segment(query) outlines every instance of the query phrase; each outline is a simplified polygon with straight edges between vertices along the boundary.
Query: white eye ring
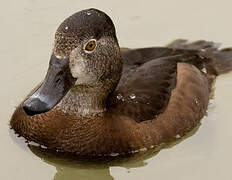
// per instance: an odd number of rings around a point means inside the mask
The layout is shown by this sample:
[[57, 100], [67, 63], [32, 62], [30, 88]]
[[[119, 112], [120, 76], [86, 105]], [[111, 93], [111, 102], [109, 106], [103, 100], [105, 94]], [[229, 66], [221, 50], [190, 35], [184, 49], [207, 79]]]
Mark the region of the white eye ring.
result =
[[[97, 46], [97, 42], [96, 39], [91, 39], [84, 45], [84, 49], [85, 53], [91, 54], [89, 53], [91, 53], [95, 50]], [[89, 47], [87, 46], [92, 45], [89, 43], [94, 43], [92, 48], [91, 46]], [[91, 49], [88, 49], [89, 48]]]

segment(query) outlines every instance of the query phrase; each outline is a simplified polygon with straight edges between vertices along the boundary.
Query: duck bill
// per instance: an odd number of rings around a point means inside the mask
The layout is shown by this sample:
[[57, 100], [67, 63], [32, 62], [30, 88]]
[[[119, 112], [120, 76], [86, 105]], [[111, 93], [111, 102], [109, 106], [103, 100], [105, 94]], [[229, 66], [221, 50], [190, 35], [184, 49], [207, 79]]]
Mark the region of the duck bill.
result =
[[51, 57], [48, 70], [45, 78], [42, 84], [39, 89], [38, 89], [28, 98], [24, 101], [23, 106], [24, 111], [30, 116], [42, 113], [44, 113], [50, 110], [57, 105], [60, 101], [72, 87], [75, 83], [76, 79], [72, 77], [69, 66], [69, 58], [58, 59], [54, 54]]

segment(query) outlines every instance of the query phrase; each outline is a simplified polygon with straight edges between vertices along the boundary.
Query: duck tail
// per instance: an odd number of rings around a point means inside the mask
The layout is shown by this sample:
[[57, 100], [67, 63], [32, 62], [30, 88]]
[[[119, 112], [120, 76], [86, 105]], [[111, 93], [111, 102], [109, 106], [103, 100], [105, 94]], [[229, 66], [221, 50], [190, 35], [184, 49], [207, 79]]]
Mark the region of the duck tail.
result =
[[203, 60], [206, 69], [209, 74], [218, 75], [232, 71], [232, 48], [219, 49], [220, 45], [220, 43], [216, 43], [208, 41], [201, 40], [194, 42], [190, 43], [186, 40], [180, 39], [178, 39], [169, 44], [168, 47], [176, 49], [180, 49], [197, 50], [200, 57], [206, 58]]
[[226, 73], [232, 70], [232, 48], [225, 48], [225, 49], [209, 51], [204, 51], [200, 52], [200, 56], [201, 55], [207, 58], [208, 60], [206, 63], [206, 69], [210, 72], [215, 75], [219, 75], [225, 73]]

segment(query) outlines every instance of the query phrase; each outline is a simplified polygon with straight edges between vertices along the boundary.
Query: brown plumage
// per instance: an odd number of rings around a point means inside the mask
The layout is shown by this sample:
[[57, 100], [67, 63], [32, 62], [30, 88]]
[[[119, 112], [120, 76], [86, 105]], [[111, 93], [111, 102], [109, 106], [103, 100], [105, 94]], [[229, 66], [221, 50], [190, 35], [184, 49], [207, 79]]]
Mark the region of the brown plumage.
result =
[[[12, 116], [11, 125], [15, 132], [30, 141], [34, 141], [50, 149], [73, 154], [77, 156], [110, 156], [133, 153], [160, 145], [183, 135], [195, 127], [206, 112], [212, 82], [217, 75], [232, 70], [232, 49], [219, 50], [213, 42], [199, 41], [191, 44], [184, 40], [177, 40], [165, 47], [160, 47], [137, 49], [119, 49], [114, 27], [110, 18], [104, 13], [95, 9], [88, 9], [75, 14], [64, 21], [58, 29], [55, 40], [55, 44], [48, 72], [44, 82], [32, 91], [18, 107]], [[86, 52], [83, 47], [92, 39], [97, 43], [94, 52]]]

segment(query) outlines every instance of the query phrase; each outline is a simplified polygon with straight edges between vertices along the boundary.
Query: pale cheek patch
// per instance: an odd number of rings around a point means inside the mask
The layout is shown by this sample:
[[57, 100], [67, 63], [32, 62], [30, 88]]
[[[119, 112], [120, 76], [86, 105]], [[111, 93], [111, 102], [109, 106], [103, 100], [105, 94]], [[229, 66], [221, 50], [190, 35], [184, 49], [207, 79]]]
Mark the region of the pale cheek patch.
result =
[[69, 65], [71, 73], [74, 78], [79, 78], [81, 74], [83, 74], [86, 68], [86, 65], [85, 65], [83, 57], [79, 54], [77, 48], [73, 50], [70, 54], [70, 63]]
[[77, 79], [75, 85], [86, 84], [90, 84], [96, 81], [96, 75], [92, 72], [87, 71], [89, 70], [88, 64], [86, 64], [88, 60], [84, 59], [80, 52], [79, 52], [77, 48], [73, 50], [70, 55], [70, 61], [69, 65], [72, 76]]
[[87, 69], [85, 62], [85, 59], [81, 56], [77, 50], [78, 49], [75, 49], [71, 52], [70, 57], [70, 65], [69, 63], [71, 73], [74, 78], [77, 78], [75, 85], [77, 85], [89, 83], [92, 79], [90, 75], [90, 72], [88, 75], [86, 71]]
[[85, 63], [84, 63], [82, 58], [77, 60], [76, 59], [72, 59], [71, 57], [70, 63], [70, 67], [71, 73], [74, 78], [80, 78], [81, 75], [84, 74], [86, 68]]

